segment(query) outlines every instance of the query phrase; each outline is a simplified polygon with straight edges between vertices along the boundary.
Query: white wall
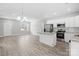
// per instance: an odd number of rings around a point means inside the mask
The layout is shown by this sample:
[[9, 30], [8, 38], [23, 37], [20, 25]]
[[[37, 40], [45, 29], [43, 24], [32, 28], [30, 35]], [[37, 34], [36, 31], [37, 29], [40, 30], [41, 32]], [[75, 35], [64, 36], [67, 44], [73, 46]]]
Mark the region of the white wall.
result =
[[44, 26], [45, 22], [43, 21], [35, 21], [31, 23], [31, 28], [30, 26], [31, 32], [32, 34], [37, 35], [39, 33], [44, 32]]

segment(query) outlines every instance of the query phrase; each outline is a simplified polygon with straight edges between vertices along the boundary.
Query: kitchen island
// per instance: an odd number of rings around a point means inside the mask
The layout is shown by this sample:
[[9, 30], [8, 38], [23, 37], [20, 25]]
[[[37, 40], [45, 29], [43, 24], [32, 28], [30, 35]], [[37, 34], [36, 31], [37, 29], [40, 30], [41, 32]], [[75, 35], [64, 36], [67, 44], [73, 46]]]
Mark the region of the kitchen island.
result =
[[39, 34], [40, 40], [39, 38], [40, 42], [41, 42], [47, 45], [54, 47], [56, 44], [56, 32], [52, 32], [52, 33], [47, 32], [45, 33], [41, 33]]
[[72, 38], [70, 44], [69, 42], [70, 46], [70, 55], [73, 56], [79, 56], [79, 33], [73, 33], [73, 36], [70, 38]]

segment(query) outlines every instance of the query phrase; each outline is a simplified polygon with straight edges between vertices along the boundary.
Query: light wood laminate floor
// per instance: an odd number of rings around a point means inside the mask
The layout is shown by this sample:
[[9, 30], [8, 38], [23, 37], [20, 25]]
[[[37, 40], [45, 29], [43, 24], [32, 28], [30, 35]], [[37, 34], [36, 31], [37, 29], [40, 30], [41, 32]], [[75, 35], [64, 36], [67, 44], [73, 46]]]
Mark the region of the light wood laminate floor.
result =
[[62, 42], [57, 42], [57, 45], [55, 47], [51, 47], [42, 43], [39, 42], [39, 37], [38, 36], [28, 35], [22, 35], [24, 36], [20, 35], [22, 36], [12, 36], [0, 37], [0, 55], [3, 56], [68, 56], [69, 54], [69, 47], [68, 43]]

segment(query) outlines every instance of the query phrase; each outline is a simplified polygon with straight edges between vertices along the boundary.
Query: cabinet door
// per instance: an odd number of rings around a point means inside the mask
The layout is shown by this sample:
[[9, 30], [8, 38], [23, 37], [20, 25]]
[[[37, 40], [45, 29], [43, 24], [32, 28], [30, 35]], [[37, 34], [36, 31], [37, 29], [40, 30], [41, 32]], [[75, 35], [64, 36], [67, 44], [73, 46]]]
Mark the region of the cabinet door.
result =
[[56, 43], [56, 36], [54, 35], [40, 35], [40, 42], [41, 42], [48, 45], [53, 47]]
[[79, 56], [79, 42], [73, 41], [71, 41], [70, 48], [71, 49], [70, 52], [71, 56]]
[[69, 40], [72, 40], [74, 36], [74, 34], [72, 33], [65, 33], [65, 42], [69, 42]]
[[70, 34], [69, 33], [65, 33], [65, 42], [69, 42], [70, 38]]
[[66, 20], [65, 18], [66, 27], [74, 27], [74, 18], [67, 18]]
[[79, 16], [76, 16], [74, 21], [75, 25], [75, 27], [79, 27]]

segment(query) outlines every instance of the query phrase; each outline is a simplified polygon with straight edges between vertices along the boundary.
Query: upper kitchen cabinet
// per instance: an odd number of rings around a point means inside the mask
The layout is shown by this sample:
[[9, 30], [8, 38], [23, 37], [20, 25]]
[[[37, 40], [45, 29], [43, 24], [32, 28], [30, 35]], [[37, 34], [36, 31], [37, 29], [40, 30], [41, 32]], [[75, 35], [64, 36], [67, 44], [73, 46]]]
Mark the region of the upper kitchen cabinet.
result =
[[74, 23], [75, 23], [75, 27], [79, 27], [79, 15], [77, 16], [75, 16]]
[[76, 19], [74, 17], [70, 17], [65, 19], [65, 23], [66, 27], [75, 27], [74, 19]]
[[57, 24], [63, 24], [64, 22], [66, 28], [67, 27], [79, 27], [79, 16], [71, 16], [73, 17], [68, 17], [59, 19], [49, 20], [48, 19], [47, 24], [53, 24], [55, 28], [56, 26], [57, 28]]
[[57, 24], [64, 24], [65, 23], [63, 19], [52, 19], [54, 20], [49, 20], [48, 19], [47, 24], [53, 24], [53, 27], [57, 27]]
[[79, 16], [74, 16], [72, 17], [66, 18], [65, 23], [66, 21], [66, 27], [79, 27]]

